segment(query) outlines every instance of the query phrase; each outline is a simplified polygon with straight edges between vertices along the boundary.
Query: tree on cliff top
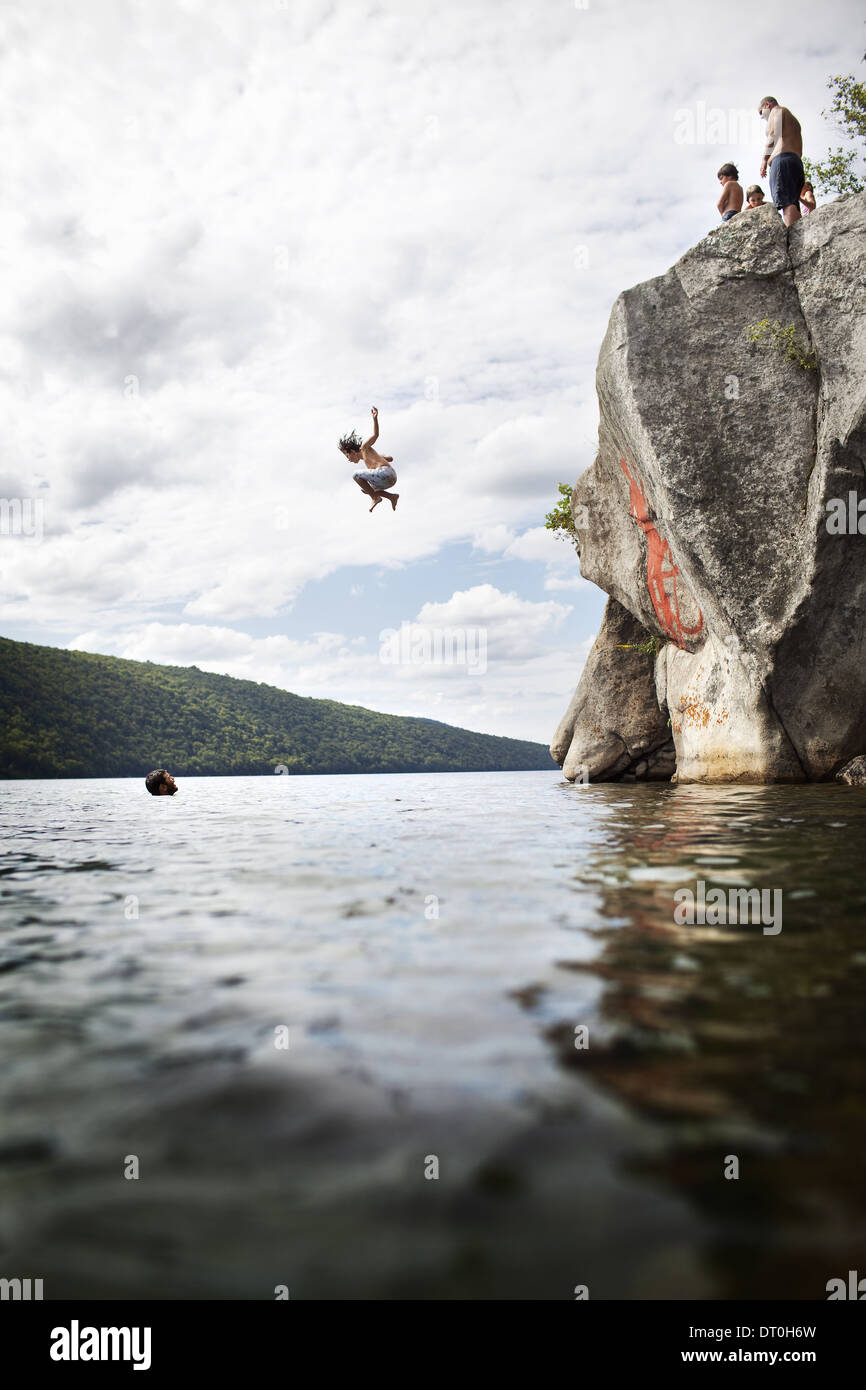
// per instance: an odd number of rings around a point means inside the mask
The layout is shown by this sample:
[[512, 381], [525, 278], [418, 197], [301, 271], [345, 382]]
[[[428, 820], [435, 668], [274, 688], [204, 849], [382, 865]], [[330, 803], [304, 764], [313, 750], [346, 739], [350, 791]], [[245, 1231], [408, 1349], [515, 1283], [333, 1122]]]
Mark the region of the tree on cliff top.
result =
[[853, 74], [831, 77], [827, 85], [835, 95], [829, 111], [821, 111], [827, 120], [835, 118], [847, 138], [854, 141], [853, 147], [847, 149], [842, 146], [828, 152], [823, 162], [804, 161], [805, 177], [811, 181], [818, 191], [841, 193], [860, 192], [866, 188], [866, 84], [857, 81]]

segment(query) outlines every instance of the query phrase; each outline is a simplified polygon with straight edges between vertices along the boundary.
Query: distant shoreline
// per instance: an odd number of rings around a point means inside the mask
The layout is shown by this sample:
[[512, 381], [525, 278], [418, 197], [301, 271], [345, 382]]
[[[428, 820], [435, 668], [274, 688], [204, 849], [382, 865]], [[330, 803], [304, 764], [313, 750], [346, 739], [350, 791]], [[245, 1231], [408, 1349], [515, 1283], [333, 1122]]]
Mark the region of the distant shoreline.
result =
[[[504, 768], [447, 768], [431, 770], [423, 768], [413, 768], [381, 771], [323, 772], [302, 772], [290, 774], [295, 778], [389, 776], [418, 776], [487, 775], [496, 776], [520, 773], [533, 774], [550, 772], [562, 780], [562, 771], [552, 759], [550, 767], [508, 769]], [[4, 783], [15, 784], [23, 782], [122, 781], [143, 782], [145, 775], [131, 774], [58, 775], [48, 774], [41, 776], [26, 775], [18, 776], [0, 776], [0, 786]], [[185, 773], [179, 770], [176, 774], [178, 781], [207, 780], [217, 780], [223, 778], [260, 778], [271, 780], [283, 774], [238, 772], [234, 773]]]
[[0, 639], [0, 781], [144, 777], [154, 768], [165, 767], [177, 778], [199, 776], [333, 775], [544, 770], [557, 766], [544, 743], [470, 731], [422, 716], [390, 715], [325, 698], [300, 696], [273, 686], [190, 667], [171, 666]]

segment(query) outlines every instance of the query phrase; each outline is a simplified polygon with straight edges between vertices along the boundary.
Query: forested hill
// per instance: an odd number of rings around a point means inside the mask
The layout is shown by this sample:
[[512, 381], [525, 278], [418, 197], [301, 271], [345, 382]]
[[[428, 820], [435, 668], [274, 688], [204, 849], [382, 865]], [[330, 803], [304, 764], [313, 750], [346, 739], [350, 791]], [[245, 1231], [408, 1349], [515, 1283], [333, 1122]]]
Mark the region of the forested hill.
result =
[[0, 639], [0, 778], [110, 776], [141, 776], [164, 765], [176, 775], [272, 774], [279, 765], [294, 773], [338, 773], [552, 769], [554, 765], [544, 745], [472, 732], [423, 718], [394, 716], [328, 700], [301, 697], [271, 686], [200, 671], [195, 667], [172, 667]]

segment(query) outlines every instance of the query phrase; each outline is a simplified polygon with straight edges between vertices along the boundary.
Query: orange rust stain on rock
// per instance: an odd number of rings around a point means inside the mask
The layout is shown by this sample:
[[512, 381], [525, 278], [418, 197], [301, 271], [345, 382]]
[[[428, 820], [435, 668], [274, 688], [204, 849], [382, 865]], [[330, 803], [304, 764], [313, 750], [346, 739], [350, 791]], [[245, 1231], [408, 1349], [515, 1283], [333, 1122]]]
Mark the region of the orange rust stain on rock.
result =
[[[668, 541], [660, 536], [651, 516], [645, 489], [636, 473], [633, 477], [624, 458], [620, 458], [620, 465], [629, 485], [630, 514], [645, 535], [647, 543], [647, 589], [658, 620], [666, 634], [672, 638], [681, 649], [685, 648], [684, 637], [696, 637], [703, 630], [703, 617], [696, 605], [697, 621], [695, 626], [686, 626], [680, 611], [680, 571], [674, 562]], [[687, 602], [695, 604], [686, 590]]]
[[688, 691], [681, 695], [677, 708], [672, 711], [671, 724], [674, 732], [679, 733], [686, 727], [693, 729], [708, 728], [712, 721], [717, 725], [722, 724], [730, 717], [727, 709], [723, 708], [714, 714], [712, 706], [695, 693]]

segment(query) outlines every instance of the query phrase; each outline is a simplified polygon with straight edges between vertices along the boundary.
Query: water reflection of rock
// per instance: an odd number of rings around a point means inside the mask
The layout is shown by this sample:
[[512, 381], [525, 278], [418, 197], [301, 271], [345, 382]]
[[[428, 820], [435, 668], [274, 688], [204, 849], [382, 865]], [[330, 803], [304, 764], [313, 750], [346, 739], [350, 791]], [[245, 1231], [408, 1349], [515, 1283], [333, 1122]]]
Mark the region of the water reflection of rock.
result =
[[[591, 975], [604, 983], [587, 1050], [576, 1050], [573, 1019], [552, 1024], [545, 1032], [561, 1063], [656, 1124], [658, 1147], [633, 1153], [627, 1165], [693, 1199], [716, 1231], [707, 1256], [726, 1295], [742, 1297], [823, 1297], [827, 1278], [862, 1257], [864, 1116], [864, 913], [856, 863], [839, 863], [839, 798], [817, 789], [804, 816], [782, 789], [740, 788], [706, 797], [702, 789], [678, 788], [635, 800], [600, 847], [591, 872], [600, 896], [599, 954], [593, 959], [562, 960], [562, 969]], [[710, 883], [783, 888], [784, 926], [778, 937], [764, 936], [760, 925], [676, 926], [673, 920], [673, 891], [701, 878]], [[724, 1159], [731, 1153], [740, 1159], [740, 1179], [724, 1179]]]

